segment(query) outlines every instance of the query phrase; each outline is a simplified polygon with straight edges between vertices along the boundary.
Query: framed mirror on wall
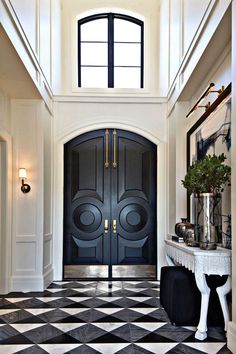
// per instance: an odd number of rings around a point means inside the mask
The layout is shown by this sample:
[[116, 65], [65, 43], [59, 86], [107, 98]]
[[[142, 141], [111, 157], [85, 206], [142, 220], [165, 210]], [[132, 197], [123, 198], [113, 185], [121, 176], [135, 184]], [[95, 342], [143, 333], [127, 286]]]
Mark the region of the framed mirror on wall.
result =
[[[187, 169], [197, 160], [202, 160], [207, 155], [212, 155], [214, 154], [218, 156], [223, 153], [226, 157], [225, 164], [231, 166], [231, 83], [226, 88], [211, 105], [195, 124], [191, 127], [187, 133]], [[222, 196], [222, 233], [225, 237], [226, 243], [226, 247], [230, 248], [231, 240], [231, 186], [227, 185], [224, 189]], [[191, 196], [187, 195], [187, 214], [188, 220], [193, 221], [193, 214]]]

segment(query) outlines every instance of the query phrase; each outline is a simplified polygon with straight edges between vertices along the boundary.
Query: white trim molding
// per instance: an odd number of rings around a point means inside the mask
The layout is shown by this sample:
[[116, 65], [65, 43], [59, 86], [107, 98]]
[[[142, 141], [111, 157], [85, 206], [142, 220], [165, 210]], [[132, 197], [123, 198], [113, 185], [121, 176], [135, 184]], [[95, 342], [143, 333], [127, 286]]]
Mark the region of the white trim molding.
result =
[[232, 353], [236, 353], [236, 323], [234, 322], [229, 322], [228, 326], [227, 337], [227, 345], [229, 349], [230, 349]]
[[4, 222], [2, 231], [1, 248], [2, 268], [0, 274], [0, 293], [5, 294], [9, 292], [10, 288], [11, 262], [12, 256], [11, 252], [12, 246], [12, 187], [12, 137], [4, 130], [0, 127], [0, 139], [4, 144], [4, 160], [5, 169], [4, 184], [2, 187], [2, 192], [4, 190], [3, 202], [4, 206], [4, 216], [5, 222]]

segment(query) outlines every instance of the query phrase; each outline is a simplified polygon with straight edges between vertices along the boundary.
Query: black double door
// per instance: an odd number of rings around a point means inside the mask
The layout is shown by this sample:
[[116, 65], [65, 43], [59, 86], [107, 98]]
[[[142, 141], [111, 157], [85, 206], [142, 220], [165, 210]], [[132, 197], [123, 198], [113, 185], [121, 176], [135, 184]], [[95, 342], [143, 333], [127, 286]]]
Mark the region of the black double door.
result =
[[122, 130], [110, 129], [103, 129], [83, 134], [67, 143], [64, 150], [64, 267], [64, 278], [156, 278], [156, 245], [156, 160], [157, 154], [155, 145], [146, 139], [136, 134]]

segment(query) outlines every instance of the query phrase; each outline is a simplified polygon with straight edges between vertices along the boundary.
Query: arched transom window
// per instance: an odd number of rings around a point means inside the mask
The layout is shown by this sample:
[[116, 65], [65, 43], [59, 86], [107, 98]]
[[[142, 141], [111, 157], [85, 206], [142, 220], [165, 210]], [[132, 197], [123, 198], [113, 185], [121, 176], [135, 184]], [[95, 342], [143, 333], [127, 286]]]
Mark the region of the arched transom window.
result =
[[143, 21], [130, 16], [113, 13], [104, 13], [84, 18], [78, 21], [78, 86], [86, 88], [143, 88]]

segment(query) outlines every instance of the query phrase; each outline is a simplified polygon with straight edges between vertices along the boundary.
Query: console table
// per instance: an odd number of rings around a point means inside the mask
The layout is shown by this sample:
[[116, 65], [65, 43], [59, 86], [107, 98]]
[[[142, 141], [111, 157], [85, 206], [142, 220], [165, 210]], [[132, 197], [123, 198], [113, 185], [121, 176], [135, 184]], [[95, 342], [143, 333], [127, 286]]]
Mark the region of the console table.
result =
[[217, 288], [216, 290], [218, 294], [225, 322], [225, 328], [226, 332], [229, 319], [229, 312], [226, 297], [227, 293], [231, 290], [231, 250], [219, 247], [215, 250], [202, 250], [197, 247], [187, 247], [184, 243], [180, 243], [170, 240], [165, 240], [166, 246], [166, 256], [168, 265], [177, 266], [175, 262], [187, 268], [194, 273], [197, 286], [201, 293], [201, 307], [200, 318], [195, 335], [195, 339], [204, 340], [207, 336], [207, 318], [210, 290], [207, 284], [205, 275], [228, 275], [226, 283], [222, 286]]

